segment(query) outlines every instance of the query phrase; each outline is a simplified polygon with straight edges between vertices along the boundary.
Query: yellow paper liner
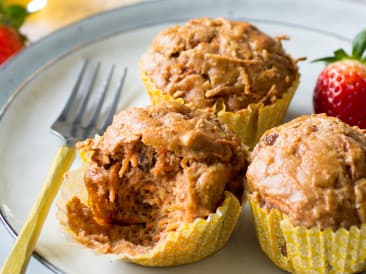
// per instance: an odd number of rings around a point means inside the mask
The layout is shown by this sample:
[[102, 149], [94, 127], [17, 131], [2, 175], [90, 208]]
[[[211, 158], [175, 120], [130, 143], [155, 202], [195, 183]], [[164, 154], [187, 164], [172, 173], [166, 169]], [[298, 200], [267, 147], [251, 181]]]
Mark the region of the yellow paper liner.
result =
[[286, 271], [293, 273], [357, 273], [366, 269], [366, 225], [362, 225], [360, 228], [353, 226], [348, 230], [341, 228], [335, 231], [330, 229], [322, 230], [315, 228], [308, 229], [302, 226], [293, 226], [290, 222], [286, 215], [275, 209], [268, 211], [262, 209], [257, 201], [249, 196], [249, 200], [255, 225], [258, 240], [263, 251], [277, 266]]
[[[215, 213], [209, 215], [207, 219], [197, 218], [193, 223], [184, 223], [180, 224], [176, 231], [168, 232], [164, 240], [160, 240], [153, 248], [142, 254], [133, 255], [126, 253], [115, 254], [115, 258], [147, 266], [170, 266], [190, 263], [200, 260], [222, 248], [228, 240], [239, 218], [241, 210], [241, 205], [238, 199], [230, 192], [225, 192], [225, 198], [221, 206], [218, 207]], [[87, 193], [82, 181], [83, 170], [80, 169], [69, 173], [61, 188], [59, 198], [57, 202], [57, 217], [66, 230], [78, 241], [78, 238], [68, 227], [66, 208], [66, 203], [76, 195], [84, 203], [86, 203], [87, 197]]]
[[[238, 134], [244, 144], [248, 145], [251, 150], [258, 141], [261, 136], [266, 130], [279, 125], [283, 120], [286, 114], [289, 105], [299, 83], [299, 75], [298, 75], [292, 86], [282, 96], [273, 103], [269, 105], [264, 105], [263, 103], [251, 104], [245, 109], [235, 112], [228, 112], [221, 106], [215, 106], [218, 110], [216, 114], [220, 121], [228, 125], [232, 130]], [[183, 99], [181, 98], [174, 99], [169, 95], [163, 93], [144, 72], [140, 71], [140, 75], [153, 105], [163, 101], [173, 100], [181, 103], [185, 103]]]

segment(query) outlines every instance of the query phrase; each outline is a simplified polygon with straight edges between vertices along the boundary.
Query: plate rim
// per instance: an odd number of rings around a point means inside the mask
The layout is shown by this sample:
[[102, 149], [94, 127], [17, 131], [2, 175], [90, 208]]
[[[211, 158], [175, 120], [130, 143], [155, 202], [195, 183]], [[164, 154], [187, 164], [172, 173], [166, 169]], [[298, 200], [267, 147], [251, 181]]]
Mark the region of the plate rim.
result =
[[[55, 40], [58, 38], [65, 38], [78, 28], [89, 25], [94, 22], [106, 17], [113, 13], [119, 14], [132, 8], [146, 8], [151, 5], [167, 4], [168, 6], [172, 2], [179, 2], [179, 0], [155, 0], [151, 1], [147, 1], [134, 3], [98, 13], [61, 28], [53, 32], [34, 42], [21, 52], [7, 62], [4, 66], [0, 67], [0, 75], [8, 70], [12, 67], [17, 65], [17, 61], [25, 58], [32, 53], [32, 50], [43, 46], [46, 42]], [[32, 72], [25, 76], [19, 83], [17, 87], [8, 97], [3, 103], [0, 109], [0, 123], [8, 109], [22, 91], [32, 80], [49, 67], [54, 65], [63, 58], [93, 43], [97, 43], [103, 39], [108, 38], [141, 28], [167, 23], [173, 23], [174, 20], [166, 20], [156, 21], [150, 24], [141, 24], [135, 27], [124, 28], [122, 27], [118, 30], [102, 35], [97, 35], [91, 39], [87, 39], [82, 42], [73, 42], [69, 49], [54, 56], [51, 52], [45, 63], [41, 64]], [[246, 17], [234, 17], [234, 19], [242, 19], [254, 22], [263, 22], [280, 24], [300, 28], [330, 36], [349, 42], [352, 40], [348, 37], [336, 34], [336, 33], [304, 25], [277, 20], [262, 20]], [[54, 273], [64, 273], [64, 271], [46, 259], [35, 250], [32, 255], [47, 268]], [[17, 233], [15, 229], [10, 223], [0, 206], [0, 222], [6, 229], [13, 238], [17, 238]], [[346, 4], [365, 7], [362, 3], [350, 1]], [[180, 17], [175, 20], [180, 21], [188, 18]], [[321, 0], [324, 2], [332, 2], [332, 0]], [[335, 0], [343, 3], [348, 1], [342, 0]], [[317, 2], [316, 0], [312, 2]]]

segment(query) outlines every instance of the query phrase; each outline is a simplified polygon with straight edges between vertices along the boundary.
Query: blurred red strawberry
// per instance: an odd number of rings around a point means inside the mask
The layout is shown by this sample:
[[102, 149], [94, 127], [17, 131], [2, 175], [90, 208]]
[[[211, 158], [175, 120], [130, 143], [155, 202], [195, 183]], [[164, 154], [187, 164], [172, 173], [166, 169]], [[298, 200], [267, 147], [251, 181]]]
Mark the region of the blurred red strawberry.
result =
[[317, 59], [316, 61], [323, 61], [328, 64], [318, 77], [314, 91], [313, 104], [315, 113], [326, 113], [329, 115], [338, 117], [343, 121], [351, 125], [356, 125], [362, 128], [366, 128], [366, 57], [363, 56], [366, 48], [366, 30], [362, 30], [353, 40], [352, 55], [348, 55], [343, 49], [339, 49], [334, 52], [334, 56]]
[[366, 67], [357, 61], [349, 60], [345, 60], [339, 62], [333, 63], [327, 66], [319, 76], [314, 93], [314, 108], [315, 112], [320, 113], [324, 112], [331, 116], [335, 116], [347, 123], [351, 125], [356, 125], [362, 128], [366, 128]]
[[0, 65], [23, 48], [24, 48], [26, 39], [24, 35], [19, 32], [19, 29], [24, 22], [25, 19], [29, 14], [25, 8], [18, 5], [14, 5], [4, 6], [0, 0]]

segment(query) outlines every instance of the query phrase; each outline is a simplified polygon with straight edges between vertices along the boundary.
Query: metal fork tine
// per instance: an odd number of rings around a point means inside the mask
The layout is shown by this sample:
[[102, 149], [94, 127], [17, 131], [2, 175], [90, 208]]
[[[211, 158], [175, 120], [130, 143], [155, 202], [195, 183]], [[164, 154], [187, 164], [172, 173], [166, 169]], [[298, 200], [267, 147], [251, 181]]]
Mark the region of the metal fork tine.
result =
[[110, 107], [104, 122], [102, 125], [102, 128], [101, 126], [100, 131], [104, 131], [111, 123], [113, 119], [113, 117], [116, 111], [122, 88], [124, 84], [125, 79], [127, 74], [127, 68], [125, 67], [118, 87], [114, 96], [113, 101], [111, 107]]
[[75, 124], [80, 124], [82, 120], [83, 114], [84, 116], [85, 109], [89, 100], [92, 90], [100, 68], [100, 62], [98, 62], [93, 72], [92, 77], [88, 85], [83, 94], [83, 96], [81, 100], [81, 105], [77, 113], [77, 114], [72, 122]]
[[93, 108], [94, 112], [93, 115], [90, 120], [86, 126], [86, 128], [91, 128], [95, 127], [101, 110], [101, 108], [105, 99], [107, 91], [108, 91], [113, 74], [115, 69], [115, 65], [114, 64], [111, 68], [107, 78], [104, 84], [103, 89], [101, 94], [97, 100]]
[[89, 61], [86, 59], [83, 64], [78, 76], [77, 80], [75, 83], [71, 93], [66, 103], [64, 108], [59, 116], [58, 120], [67, 120], [67, 118], [69, 114], [69, 112], [77, 94], [81, 83], [85, 73], [87, 65], [88, 65]]
[[[107, 93], [109, 93], [110, 86], [115, 74], [116, 66], [112, 65], [103, 85], [99, 93], [94, 96], [95, 82], [97, 80], [101, 65], [99, 62], [86, 77], [85, 70], [89, 70], [85, 61], [69, 100], [62, 114], [51, 126], [51, 132], [63, 138], [67, 145], [74, 145], [77, 141], [92, 137], [96, 134], [102, 134], [111, 123], [115, 112], [117, 108], [120, 96], [127, 73], [127, 68], [125, 68], [121, 77], [117, 90], [111, 94], [113, 100], [108, 107], [105, 118], [100, 121], [104, 124], [100, 127], [97, 126], [98, 120], [100, 120], [102, 106], [106, 104]], [[76, 97], [81, 97], [79, 109], [73, 119], [69, 118], [70, 110], [71, 106], [76, 104], [74, 103]], [[88, 113], [90, 118], [87, 122], [87, 125], [82, 124], [82, 120], [86, 117], [86, 108], [89, 103], [87, 102], [93, 98], [98, 99], [90, 106], [90, 110]], [[61, 119], [63, 115], [66, 119]]]

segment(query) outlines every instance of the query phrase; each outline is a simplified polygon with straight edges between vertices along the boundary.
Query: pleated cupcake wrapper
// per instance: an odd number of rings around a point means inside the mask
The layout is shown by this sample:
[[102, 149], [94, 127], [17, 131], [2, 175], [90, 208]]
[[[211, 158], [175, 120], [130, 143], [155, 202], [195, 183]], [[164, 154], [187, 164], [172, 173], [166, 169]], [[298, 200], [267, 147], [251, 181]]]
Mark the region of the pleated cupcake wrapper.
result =
[[[221, 249], [227, 242], [239, 218], [241, 207], [239, 200], [230, 192], [225, 192], [225, 198], [221, 206], [217, 208], [216, 212], [209, 215], [207, 219], [197, 218], [193, 223], [184, 223], [180, 224], [176, 231], [167, 232], [166, 237], [158, 242], [154, 247], [145, 253], [134, 255], [126, 254], [128, 253], [114, 254], [114, 258], [136, 263], [147, 266], [168, 266], [185, 264], [197, 261]], [[58, 209], [57, 216], [60, 222], [71, 235], [78, 241], [78, 237], [68, 228], [67, 218], [66, 203], [75, 196], [78, 196], [83, 203], [86, 203], [87, 195], [86, 190], [82, 183], [82, 170], [78, 170], [68, 174], [68, 179], [63, 183], [57, 205]]]
[[353, 226], [348, 230], [341, 228], [335, 231], [328, 229], [323, 231], [317, 228], [308, 229], [302, 226], [298, 227], [292, 225], [286, 215], [275, 209], [273, 209], [268, 212], [260, 207], [259, 203], [249, 196], [249, 198], [257, 234], [258, 240], [263, 251], [277, 266], [286, 271], [294, 273], [332, 273], [336, 274], [345, 273], [355, 273], [366, 270], [366, 225], [363, 225], [359, 228]]
[[[275, 102], [269, 105], [264, 105], [263, 103], [251, 104], [245, 109], [235, 112], [226, 111], [223, 102], [217, 102], [214, 107], [217, 115], [221, 122], [226, 123], [232, 130], [238, 134], [244, 144], [248, 145], [252, 149], [258, 141], [261, 136], [266, 130], [278, 125], [282, 122], [286, 114], [289, 105], [299, 83], [299, 76], [287, 92], [285, 92], [281, 98], [276, 100]], [[181, 103], [185, 103], [182, 98], [174, 99], [169, 95], [165, 94], [159, 89], [155, 85], [150, 78], [145, 75], [144, 72], [140, 72], [143, 82], [151, 100], [152, 104], [156, 104], [162, 101], [173, 100]]]
[[140, 72], [140, 75], [146, 90], [150, 98], [151, 103], [154, 105], [164, 101], [173, 101], [184, 104], [184, 100], [181, 98], [176, 98], [176, 99], [169, 95], [165, 94], [159, 89], [156, 86], [148, 76], [142, 72]]
[[235, 112], [229, 112], [220, 106], [216, 107], [222, 109], [216, 113], [221, 122], [225, 123], [235, 132], [239, 135], [242, 141], [252, 149], [266, 130], [279, 125], [283, 120], [286, 114], [290, 102], [293, 96], [295, 89], [293, 91], [289, 91], [283, 94], [283, 96], [270, 105], [265, 105], [262, 103], [254, 104], [250, 104], [247, 109], [245, 109]]

